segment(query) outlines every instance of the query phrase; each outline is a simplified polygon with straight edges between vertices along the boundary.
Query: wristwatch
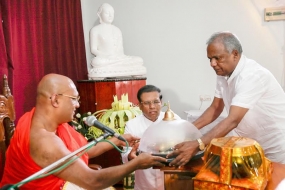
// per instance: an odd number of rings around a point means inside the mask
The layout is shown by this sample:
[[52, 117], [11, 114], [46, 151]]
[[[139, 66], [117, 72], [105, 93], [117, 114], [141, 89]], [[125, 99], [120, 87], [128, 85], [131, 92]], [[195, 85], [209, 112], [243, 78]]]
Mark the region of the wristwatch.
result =
[[201, 152], [202, 151], [205, 149], [205, 145], [200, 138], [198, 139], [197, 140], [199, 144], [199, 148]]

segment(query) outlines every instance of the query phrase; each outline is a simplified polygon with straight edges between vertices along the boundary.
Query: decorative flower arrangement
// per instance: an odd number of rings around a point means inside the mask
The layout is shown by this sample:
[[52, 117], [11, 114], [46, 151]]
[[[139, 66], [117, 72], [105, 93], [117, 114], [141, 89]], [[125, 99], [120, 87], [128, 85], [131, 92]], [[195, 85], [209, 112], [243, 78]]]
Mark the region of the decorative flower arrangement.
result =
[[123, 134], [125, 129], [125, 123], [129, 120], [137, 116], [138, 115], [142, 114], [142, 113], [138, 106], [133, 105], [133, 103], [129, 102], [128, 99], [128, 94], [125, 94], [121, 95], [121, 100], [118, 100], [117, 95], [114, 96], [114, 102], [110, 105], [113, 107], [110, 109], [105, 109], [97, 111], [94, 113], [89, 112], [81, 114], [77, 113], [74, 119], [70, 124], [80, 133], [88, 139], [95, 138], [97, 138], [103, 134], [103, 131], [99, 129], [94, 126], [89, 127], [89, 126], [85, 124], [85, 122], [88, 116], [94, 115], [97, 119], [100, 122], [106, 126], [109, 127], [116, 132], [120, 134]]
[[88, 116], [90, 116], [93, 114], [90, 112], [88, 112], [86, 113], [81, 114], [79, 113], [76, 114], [74, 119], [70, 122], [70, 125], [74, 127], [74, 129], [83, 135], [86, 139], [90, 139], [94, 137], [93, 136], [90, 132], [89, 134], [89, 126], [85, 124], [85, 122]]

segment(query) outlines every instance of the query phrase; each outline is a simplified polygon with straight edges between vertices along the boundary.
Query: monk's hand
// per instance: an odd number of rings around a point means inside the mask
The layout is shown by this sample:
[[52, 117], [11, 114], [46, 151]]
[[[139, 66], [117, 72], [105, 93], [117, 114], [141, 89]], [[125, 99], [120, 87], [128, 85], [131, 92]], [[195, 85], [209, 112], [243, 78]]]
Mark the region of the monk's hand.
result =
[[169, 166], [183, 166], [188, 163], [193, 156], [198, 152], [197, 141], [185, 141], [174, 146], [174, 151], [166, 156], [166, 158], [175, 158], [169, 164]]
[[[132, 147], [137, 143], [139, 142], [140, 138], [134, 136], [130, 134], [123, 134], [122, 136], [128, 143], [130, 147]], [[123, 141], [121, 141], [121, 146], [126, 146], [126, 143]]]
[[162, 167], [166, 165], [162, 164], [168, 161], [164, 158], [159, 156], [153, 156], [149, 153], [141, 153], [134, 159], [131, 161], [137, 162], [137, 169], [145, 169], [149, 168], [153, 166], [157, 166]]

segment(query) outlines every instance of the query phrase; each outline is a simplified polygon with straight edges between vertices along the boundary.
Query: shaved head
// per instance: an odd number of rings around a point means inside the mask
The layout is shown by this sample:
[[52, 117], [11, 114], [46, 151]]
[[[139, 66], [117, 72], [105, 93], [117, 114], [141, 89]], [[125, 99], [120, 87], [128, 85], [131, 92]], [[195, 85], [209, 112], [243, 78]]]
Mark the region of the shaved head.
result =
[[65, 76], [57, 74], [47, 74], [49, 75], [45, 75], [39, 83], [38, 85], [37, 92], [37, 96], [42, 96], [49, 97], [54, 94], [61, 93], [62, 93], [71, 89], [76, 89], [76, 88], [72, 80], [69, 78]]
[[56, 124], [59, 124], [71, 121], [73, 118], [76, 109], [80, 106], [78, 101], [74, 101], [68, 96], [74, 97], [78, 97], [78, 92], [75, 85], [71, 79], [65, 76], [57, 74], [52, 73], [44, 76], [39, 83], [37, 89], [36, 110], [34, 119], [36, 118], [40, 120], [47, 118], [54, 120]]

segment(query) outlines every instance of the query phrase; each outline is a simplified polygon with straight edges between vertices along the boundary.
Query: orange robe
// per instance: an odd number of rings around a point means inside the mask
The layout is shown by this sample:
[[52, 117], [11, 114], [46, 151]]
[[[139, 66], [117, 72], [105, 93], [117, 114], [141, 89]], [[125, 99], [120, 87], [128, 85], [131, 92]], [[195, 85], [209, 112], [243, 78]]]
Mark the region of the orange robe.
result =
[[[6, 161], [5, 165], [4, 174], [0, 186], [1, 187], [7, 184], [15, 184], [23, 180], [37, 172], [41, 170], [42, 168], [36, 164], [30, 155], [30, 149], [29, 145], [30, 141], [30, 134], [31, 120], [35, 110], [35, 107], [29, 112], [25, 113], [20, 119], [16, 128], [8, 149], [6, 153]], [[68, 149], [72, 152], [87, 144], [86, 139], [69, 125], [65, 123], [58, 126], [57, 134], [62, 140]], [[21, 190], [29, 189], [33, 189], [59, 190], [64, 185], [65, 181], [53, 175], [49, 175], [49, 176], [39, 179], [31, 181], [20, 187]], [[88, 165], [88, 155], [86, 153], [80, 158]]]

